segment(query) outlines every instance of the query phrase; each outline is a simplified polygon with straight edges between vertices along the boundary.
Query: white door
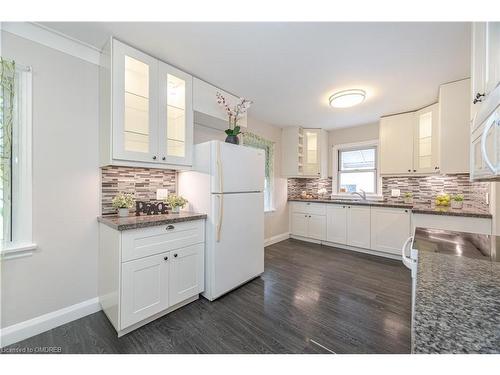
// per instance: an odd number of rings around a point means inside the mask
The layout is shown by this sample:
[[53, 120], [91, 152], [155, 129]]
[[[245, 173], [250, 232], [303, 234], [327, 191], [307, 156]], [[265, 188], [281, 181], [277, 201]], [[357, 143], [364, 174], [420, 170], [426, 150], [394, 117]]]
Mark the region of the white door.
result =
[[215, 235], [213, 239], [212, 254], [207, 253], [207, 264], [206, 271], [211, 273], [207, 278], [206, 291], [205, 296], [210, 299], [214, 299], [247, 281], [263, 273], [264, 269], [264, 202], [263, 193], [235, 193], [231, 194], [213, 194], [212, 209], [215, 228]]
[[308, 237], [319, 240], [326, 240], [326, 216], [322, 215], [309, 214], [308, 217]]
[[159, 162], [158, 147], [158, 60], [118, 41], [113, 40], [113, 64], [112, 68], [113, 80], [112, 94], [113, 118], [113, 157], [117, 159], [148, 162]]
[[347, 244], [351, 246], [370, 249], [370, 207], [356, 206], [348, 206], [347, 217]]
[[169, 307], [168, 289], [169, 277], [169, 252], [152, 256], [123, 263], [122, 268], [121, 309], [121, 320], [120, 329], [123, 329], [131, 325], [147, 318]]
[[414, 147], [414, 152], [413, 171], [417, 173], [439, 173], [439, 128], [439, 104], [437, 103], [415, 112], [416, 119], [415, 124], [415, 131], [414, 138], [415, 142]]
[[308, 214], [294, 212], [296, 213], [292, 213], [291, 218], [291, 226], [292, 230], [291, 231], [293, 235], [301, 236], [306, 237], [308, 236]]
[[258, 192], [264, 190], [265, 170], [265, 159], [264, 150], [221, 142], [212, 142], [212, 160], [214, 160], [212, 179], [212, 193], [221, 193]]
[[347, 209], [345, 205], [342, 206], [338, 205], [329, 205], [327, 208], [327, 224], [326, 237], [327, 241], [342, 244], [347, 244]]
[[159, 62], [159, 153], [162, 163], [181, 165], [192, 165], [193, 130], [192, 89], [192, 76], [173, 67], [162, 62]]
[[415, 122], [414, 112], [384, 117], [380, 119], [380, 164], [381, 174], [404, 174], [413, 173], [414, 122]]
[[170, 252], [171, 261], [170, 264], [169, 291], [169, 304], [172, 306], [198, 294], [202, 289], [202, 280], [200, 276], [204, 274], [199, 272], [203, 267], [203, 255], [204, 244], [202, 243]]
[[371, 207], [371, 249], [386, 252], [398, 255], [400, 255], [402, 246], [410, 235], [410, 211], [406, 209], [390, 208], [383, 208]]

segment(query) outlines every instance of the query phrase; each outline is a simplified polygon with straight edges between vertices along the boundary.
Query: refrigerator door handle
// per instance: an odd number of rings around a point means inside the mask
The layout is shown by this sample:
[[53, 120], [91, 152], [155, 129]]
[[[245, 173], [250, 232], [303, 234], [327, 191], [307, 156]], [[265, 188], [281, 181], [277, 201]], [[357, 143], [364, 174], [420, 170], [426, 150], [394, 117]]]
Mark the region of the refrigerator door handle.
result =
[[219, 199], [219, 212], [218, 217], [217, 232], [216, 241], [219, 242], [220, 242], [221, 234], [222, 223], [223, 217], [223, 208], [224, 210], [223, 203], [223, 194], [218, 195], [217, 196]]

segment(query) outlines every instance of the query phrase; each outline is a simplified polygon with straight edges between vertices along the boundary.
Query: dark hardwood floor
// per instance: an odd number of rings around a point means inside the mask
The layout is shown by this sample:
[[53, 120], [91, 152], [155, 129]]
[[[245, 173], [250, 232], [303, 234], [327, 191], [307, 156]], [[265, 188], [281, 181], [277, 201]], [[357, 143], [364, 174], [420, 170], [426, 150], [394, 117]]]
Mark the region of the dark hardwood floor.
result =
[[9, 348], [62, 347], [62, 353], [331, 353], [410, 353], [411, 284], [409, 271], [398, 261], [292, 240], [287, 240], [266, 248], [265, 274], [212, 303], [202, 298], [121, 338], [117, 338], [115, 331], [101, 311], [13, 345]]

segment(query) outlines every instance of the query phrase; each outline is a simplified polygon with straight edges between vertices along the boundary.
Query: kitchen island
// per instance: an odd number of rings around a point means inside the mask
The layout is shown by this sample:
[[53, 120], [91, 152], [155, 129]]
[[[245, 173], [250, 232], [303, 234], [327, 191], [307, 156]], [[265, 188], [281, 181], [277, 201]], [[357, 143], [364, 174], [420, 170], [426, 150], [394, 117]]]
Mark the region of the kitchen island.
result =
[[500, 353], [500, 236], [494, 236], [432, 229], [416, 228], [413, 247], [418, 251], [418, 262], [415, 293], [415, 307], [413, 319], [412, 353]]

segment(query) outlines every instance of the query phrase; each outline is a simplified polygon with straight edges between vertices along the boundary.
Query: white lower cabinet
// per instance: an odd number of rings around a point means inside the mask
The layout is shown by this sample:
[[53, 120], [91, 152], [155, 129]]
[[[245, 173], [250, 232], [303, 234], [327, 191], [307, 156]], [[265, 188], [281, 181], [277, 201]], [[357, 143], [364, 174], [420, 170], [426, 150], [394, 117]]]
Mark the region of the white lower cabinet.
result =
[[300, 202], [292, 202], [290, 214], [291, 230], [292, 235], [309, 238], [317, 240], [326, 240], [326, 208], [322, 205]]
[[114, 229], [101, 222], [99, 226], [99, 298], [102, 308], [117, 331], [119, 336], [125, 334], [158, 317], [176, 309], [196, 299], [200, 293], [204, 291], [204, 219], [186, 222], [120, 231]]
[[393, 208], [385, 208], [371, 207], [371, 249], [379, 251], [386, 252], [398, 255], [401, 253], [401, 249], [406, 240], [410, 236], [411, 224], [411, 211], [407, 209]]
[[371, 241], [370, 234], [371, 223], [370, 210], [370, 206], [348, 206], [347, 215], [347, 245], [369, 249]]
[[121, 322], [120, 326], [124, 328], [147, 318], [168, 308], [169, 304], [169, 281], [170, 265], [168, 261], [168, 253], [165, 253], [127, 262], [122, 264], [122, 281]]
[[347, 205], [332, 205], [327, 206], [327, 233], [326, 238], [328, 242], [332, 242], [342, 244], [347, 244]]

